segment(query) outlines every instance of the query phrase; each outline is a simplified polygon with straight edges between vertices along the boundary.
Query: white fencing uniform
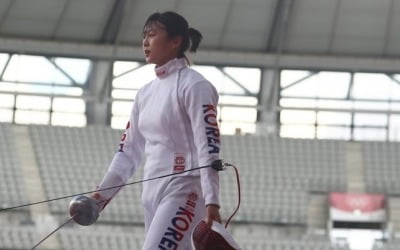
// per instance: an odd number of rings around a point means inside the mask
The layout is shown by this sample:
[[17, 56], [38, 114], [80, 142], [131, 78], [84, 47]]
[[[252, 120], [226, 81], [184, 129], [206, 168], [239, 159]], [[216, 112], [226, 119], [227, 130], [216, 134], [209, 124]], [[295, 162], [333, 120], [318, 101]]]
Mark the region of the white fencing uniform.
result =
[[[144, 179], [155, 177], [191, 169], [196, 167], [209, 165], [219, 157], [220, 138], [217, 120], [217, 111], [218, 95], [216, 89], [200, 74], [186, 66], [185, 58], [171, 60], [162, 66], [155, 69], [157, 77], [138, 91], [129, 122], [121, 141], [119, 152], [116, 153], [107, 173], [98, 189], [126, 183], [133, 174], [145, 155]], [[205, 216], [206, 204], [219, 204], [219, 185], [218, 172], [210, 167], [188, 172], [179, 175], [144, 183], [142, 198], [145, 210], [146, 239], [143, 248], [144, 250], [165, 249], [173, 249], [186, 250], [193, 249], [190, 245], [190, 237], [192, 229]], [[104, 191], [99, 193], [106, 199], [111, 198], [116, 191]]]

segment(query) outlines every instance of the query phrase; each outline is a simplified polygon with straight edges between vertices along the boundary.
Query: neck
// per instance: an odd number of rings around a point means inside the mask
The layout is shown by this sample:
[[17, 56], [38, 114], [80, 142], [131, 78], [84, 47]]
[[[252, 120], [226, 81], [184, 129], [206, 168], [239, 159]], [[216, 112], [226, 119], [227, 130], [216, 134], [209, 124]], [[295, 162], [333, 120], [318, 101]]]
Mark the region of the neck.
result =
[[177, 70], [187, 66], [183, 59], [181, 58], [175, 58], [160, 66], [156, 66], [155, 68], [155, 72], [158, 78], [164, 78], [166, 77]]
[[159, 61], [161, 62], [156, 63], [156, 67], [160, 67], [164, 65], [170, 61], [177, 58], [178, 57], [174, 54], [175, 55], [167, 56], [161, 60]]

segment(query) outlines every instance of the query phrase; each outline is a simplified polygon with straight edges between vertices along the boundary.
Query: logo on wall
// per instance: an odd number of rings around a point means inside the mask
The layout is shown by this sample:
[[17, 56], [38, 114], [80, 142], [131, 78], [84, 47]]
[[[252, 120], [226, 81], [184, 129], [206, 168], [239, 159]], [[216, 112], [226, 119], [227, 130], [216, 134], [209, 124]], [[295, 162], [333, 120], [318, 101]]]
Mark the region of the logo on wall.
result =
[[360, 196], [348, 196], [347, 198], [346, 196], [346, 201], [351, 208], [355, 210], [357, 209], [362, 210], [366, 208], [370, 204], [370, 200], [368, 197]]

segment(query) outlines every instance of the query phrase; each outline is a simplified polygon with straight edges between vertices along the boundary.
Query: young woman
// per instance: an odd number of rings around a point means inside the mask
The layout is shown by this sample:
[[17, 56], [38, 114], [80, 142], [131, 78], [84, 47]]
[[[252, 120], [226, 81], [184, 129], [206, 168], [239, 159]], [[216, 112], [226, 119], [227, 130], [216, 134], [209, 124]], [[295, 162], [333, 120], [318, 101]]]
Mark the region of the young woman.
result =
[[[172, 12], [157, 13], [149, 16], [143, 28], [143, 50], [146, 62], [155, 64], [155, 79], [140, 89], [136, 97], [128, 126], [122, 138], [119, 150], [115, 155], [98, 189], [124, 184], [133, 174], [145, 155], [144, 179], [180, 172], [201, 166], [208, 166], [219, 157], [220, 140], [217, 119], [217, 111], [218, 95], [216, 89], [201, 75], [188, 67], [189, 62], [184, 54], [188, 50], [195, 52], [203, 36], [196, 30], [189, 27], [187, 21], [179, 14]], [[143, 183], [142, 201], [144, 206], [146, 235], [143, 250], [168, 249], [191, 250], [191, 231], [203, 218], [209, 226], [215, 221], [221, 222], [219, 210], [219, 183], [218, 172], [210, 167], [199, 170], [191, 171], [165, 178]], [[106, 204], [116, 194], [115, 190], [95, 192], [93, 198]]]

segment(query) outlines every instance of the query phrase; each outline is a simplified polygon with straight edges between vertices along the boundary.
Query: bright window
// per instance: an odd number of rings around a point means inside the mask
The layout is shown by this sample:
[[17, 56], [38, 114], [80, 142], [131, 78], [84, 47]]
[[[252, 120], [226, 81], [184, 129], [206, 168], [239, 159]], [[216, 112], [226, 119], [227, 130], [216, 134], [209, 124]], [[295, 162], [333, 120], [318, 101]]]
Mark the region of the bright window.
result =
[[285, 137], [354, 140], [400, 140], [399, 130], [400, 120], [397, 115], [390, 115], [391, 111], [400, 111], [400, 87], [398, 74], [393, 75], [378, 73], [362, 73], [292, 70], [281, 70], [281, 88], [279, 104], [281, 108], [280, 117], [280, 136]]
[[86, 103], [82, 97], [84, 93], [84, 88], [87, 83], [89, 74], [91, 67], [91, 61], [86, 59], [76, 58], [50, 57], [28, 55], [8, 54], [0, 54], [0, 72], [2, 77], [0, 80], [0, 121], [13, 122], [23, 124], [47, 124], [71, 126], [86, 126]]

